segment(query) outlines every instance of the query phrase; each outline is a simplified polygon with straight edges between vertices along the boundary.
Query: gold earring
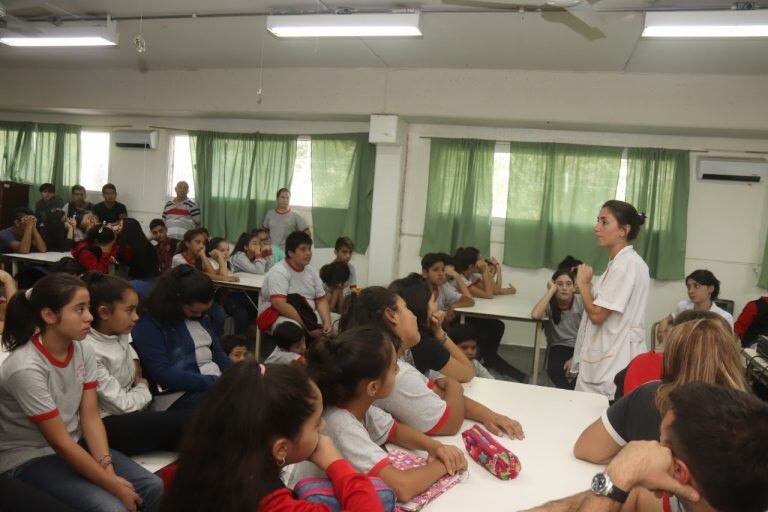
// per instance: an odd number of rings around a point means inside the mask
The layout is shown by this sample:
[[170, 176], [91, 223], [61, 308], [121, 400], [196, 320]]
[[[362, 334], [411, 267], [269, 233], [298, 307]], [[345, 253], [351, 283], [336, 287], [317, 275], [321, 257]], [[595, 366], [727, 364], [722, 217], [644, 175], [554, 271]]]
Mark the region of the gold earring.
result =
[[277, 460], [279, 467], [283, 467], [284, 466], [286, 462], [286, 458], [284, 454], [282, 457], [282, 459]]

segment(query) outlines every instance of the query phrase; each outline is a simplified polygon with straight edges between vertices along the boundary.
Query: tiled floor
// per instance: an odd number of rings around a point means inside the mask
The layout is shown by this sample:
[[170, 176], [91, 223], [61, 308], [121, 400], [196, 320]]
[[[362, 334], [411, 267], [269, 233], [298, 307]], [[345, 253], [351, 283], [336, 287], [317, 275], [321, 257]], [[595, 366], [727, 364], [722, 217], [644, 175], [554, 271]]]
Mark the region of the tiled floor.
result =
[[[499, 349], [499, 354], [508, 362], [513, 366], [530, 375], [532, 374], [534, 348], [530, 347], [526, 347], [511, 345], [501, 345]], [[544, 368], [545, 349], [541, 349], [538, 385], [549, 386], [553, 386], [546, 375]]]

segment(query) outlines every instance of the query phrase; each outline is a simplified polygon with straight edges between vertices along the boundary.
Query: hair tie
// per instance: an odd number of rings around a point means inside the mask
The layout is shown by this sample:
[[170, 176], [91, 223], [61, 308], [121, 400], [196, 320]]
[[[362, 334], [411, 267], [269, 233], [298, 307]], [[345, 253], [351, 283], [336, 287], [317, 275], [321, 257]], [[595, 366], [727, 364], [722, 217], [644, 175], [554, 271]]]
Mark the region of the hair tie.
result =
[[31, 298], [33, 288], [31, 287], [24, 292], [24, 293], [26, 300], [30, 302]]
[[99, 234], [101, 234], [103, 231], [106, 225], [106, 221], [103, 221], [103, 222], [97, 232]]
[[260, 363], [259, 366], [261, 371], [261, 375], [262, 377], [264, 376], [266, 371], [266, 367], [265, 365]]

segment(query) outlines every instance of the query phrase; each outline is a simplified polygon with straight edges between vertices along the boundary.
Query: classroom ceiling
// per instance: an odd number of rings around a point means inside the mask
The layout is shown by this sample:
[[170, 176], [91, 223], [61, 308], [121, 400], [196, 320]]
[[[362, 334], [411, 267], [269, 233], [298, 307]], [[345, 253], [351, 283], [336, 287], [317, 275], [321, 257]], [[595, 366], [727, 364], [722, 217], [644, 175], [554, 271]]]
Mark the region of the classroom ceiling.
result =
[[[524, 9], [499, 10], [500, 3], [479, 6], [466, 0], [415, 0], [399, 2], [367, 0], [235, 0], [0, 0], [10, 14], [30, 21], [58, 17], [64, 20], [109, 14], [118, 20], [119, 46], [115, 48], [12, 48], [0, 44], [0, 69], [18, 67], [85, 69], [102, 68], [133, 68], [146, 71], [170, 69], [249, 68], [266, 67], [352, 67], [520, 69], [584, 71], [618, 71], [654, 73], [768, 74], [768, 38], [737, 40], [640, 40], [645, 10], [728, 9], [733, 2], [712, 0], [590, 0], [607, 22], [603, 35], [560, 10], [537, 10], [546, 0], [518, 0]], [[265, 12], [331, 11], [340, 7], [363, 9], [421, 8], [423, 37], [418, 39], [385, 39], [279, 40], [265, 32]], [[142, 57], [137, 54], [131, 41], [141, 31], [148, 49]], [[752, 2], [758, 8], [768, 8], [768, 0]], [[206, 17], [212, 14], [229, 14], [237, 16]], [[179, 19], [151, 17], [185, 16]], [[120, 18], [135, 18], [143, 13], [144, 20]]]

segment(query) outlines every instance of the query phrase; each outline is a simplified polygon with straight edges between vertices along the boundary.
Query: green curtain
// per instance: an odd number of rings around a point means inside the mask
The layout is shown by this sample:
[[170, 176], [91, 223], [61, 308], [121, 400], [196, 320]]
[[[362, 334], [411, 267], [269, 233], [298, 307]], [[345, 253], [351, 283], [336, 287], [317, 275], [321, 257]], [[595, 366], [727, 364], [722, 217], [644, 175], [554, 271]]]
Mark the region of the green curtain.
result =
[[425, 224], [420, 252], [421, 256], [430, 252], [453, 252], [458, 246], [475, 246], [484, 256], [490, 253], [490, 236], [492, 204], [493, 172], [495, 141], [481, 140], [432, 138], [431, 146]]
[[71, 199], [71, 187], [78, 183], [81, 150], [80, 143], [80, 127], [72, 125], [19, 122], [0, 122], [0, 179], [31, 184], [29, 204], [32, 209], [39, 198], [37, 187], [44, 183], [53, 183], [56, 187], [56, 193], [66, 201]]
[[195, 182], [196, 200], [201, 210], [203, 225], [211, 231], [234, 241], [241, 233], [262, 225], [266, 213], [274, 204], [274, 195], [280, 187], [290, 187], [296, 155], [296, 136], [285, 135], [245, 134], [196, 131], [190, 133], [190, 146]]
[[341, 235], [349, 236], [355, 243], [355, 251], [364, 254], [368, 248], [370, 237], [376, 146], [368, 142], [368, 133], [356, 133], [354, 134], [327, 134], [311, 136], [312, 213], [313, 223], [313, 239], [316, 247], [334, 247], [336, 239]]
[[569, 254], [594, 266], [598, 271], [605, 267], [608, 259], [607, 252], [596, 244], [593, 230], [600, 207], [605, 201], [614, 198], [619, 177], [623, 148], [564, 144], [511, 142], [505, 233], [504, 263], [511, 266], [526, 268], [554, 267]]
[[688, 151], [651, 148], [629, 148], [627, 155], [627, 178], [626, 201], [634, 205], [639, 212], [645, 212], [648, 217], [633, 245], [648, 265], [651, 278], [663, 280], [676, 280], [683, 279], [685, 275], [685, 262], [690, 171]]

